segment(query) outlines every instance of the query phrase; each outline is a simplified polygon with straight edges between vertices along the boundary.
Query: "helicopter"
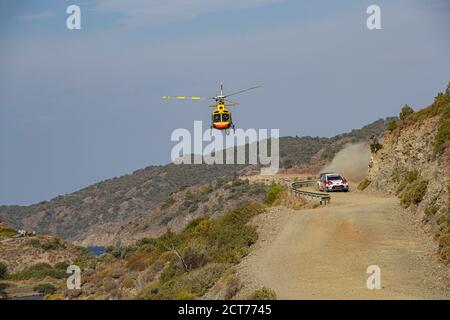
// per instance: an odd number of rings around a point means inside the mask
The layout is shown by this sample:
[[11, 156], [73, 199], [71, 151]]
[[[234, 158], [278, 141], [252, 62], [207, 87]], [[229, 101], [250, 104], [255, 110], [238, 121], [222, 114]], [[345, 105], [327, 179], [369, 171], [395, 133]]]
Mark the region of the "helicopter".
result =
[[256, 86], [234, 92], [230, 94], [225, 95], [223, 83], [221, 83], [219, 88], [220, 92], [219, 94], [213, 97], [207, 98], [200, 96], [162, 96], [163, 99], [191, 100], [194, 100], [192, 101], [208, 99], [206, 100], [214, 100], [215, 104], [211, 104], [208, 106], [217, 108], [211, 112], [211, 125], [210, 129], [225, 130], [228, 135], [230, 128], [234, 131], [235, 126], [232, 120], [232, 116], [231, 111], [225, 107], [236, 106], [240, 104], [234, 101], [228, 100], [228, 97], [243, 93], [260, 87], [262, 86]]

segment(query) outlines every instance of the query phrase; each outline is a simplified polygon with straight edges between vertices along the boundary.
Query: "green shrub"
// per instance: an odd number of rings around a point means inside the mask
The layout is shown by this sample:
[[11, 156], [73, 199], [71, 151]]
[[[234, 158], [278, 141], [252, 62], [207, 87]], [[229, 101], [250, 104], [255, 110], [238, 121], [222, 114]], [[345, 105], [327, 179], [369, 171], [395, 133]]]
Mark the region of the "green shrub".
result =
[[70, 264], [69, 263], [64, 261], [65, 262], [59, 262], [54, 265], [54, 269], [67, 270], [67, 268], [68, 268]]
[[66, 270], [56, 269], [52, 268], [49, 264], [45, 263], [38, 263], [28, 268], [10, 275], [9, 274], [8, 279], [15, 280], [41, 279], [47, 277], [51, 277], [57, 279], [63, 279], [66, 275]]
[[108, 253], [117, 259], [121, 259], [125, 258], [128, 252], [128, 248], [124, 246], [117, 246], [119, 247], [113, 246], [108, 246], [105, 248], [105, 252]]
[[56, 238], [55, 238], [51, 240], [43, 243], [41, 245], [42, 249], [47, 250], [54, 250], [66, 248], [63, 242], [60, 239]]
[[5, 237], [9, 238], [13, 237], [18, 234], [17, 233], [16, 230], [7, 228], [3, 229], [0, 229], [0, 237]]
[[88, 248], [81, 246], [75, 246], [75, 248], [80, 254], [85, 255], [92, 255], [92, 253], [88, 252], [90, 251], [86, 249]]
[[269, 288], [264, 287], [254, 291], [247, 299], [250, 300], [276, 300], [277, 298], [275, 291]]
[[401, 199], [401, 205], [406, 208], [410, 206], [412, 204], [419, 204], [422, 200], [426, 192], [428, 184], [428, 181], [422, 180], [418, 180], [409, 185], [403, 193], [402, 192]]
[[424, 216], [423, 220], [426, 222], [430, 221], [433, 217], [439, 210], [441, 208], [437, 205], [435, 204], [428, 207], [424, 210]]
[[203, 266], [208, 263], [209, 257], [208, 259], [209, 254], [207, 246], [196, 244], [192, 244], [185, 248], [181, 254], [183, 261], [189, 271]]
[[[145, 290], [141, 295], [144, 299], [155, 299], [196, 298], [202, 296], [221, 276], [223, 272], [233, 264], [239, 263], [248, 252], [249, 248], [257, 239], [256, 228], [248, 224], [252, 217], [263, 212], [265, 208], [262, 204], [254, 203], [247, 203], [227, 212], [224, 216], [218, 218], [200, 217], [190, 222], [181, 232], [176, 234], [169, 231], [161, 237], [154, 239], [144, 239], [138, 242], [137, 252], [141, 252], [145, 247], [147, 251], [141, 257], [147, 261], [157, 261], [164, 254], [172, 251], [169, 260], [169, 265], [161, 272], [158, 283]], [[160, 270], [167, 264], [165, 262]]]
[[417, 180], [418, 176], [418, 171], [416, 170], [411, 170], [406, 173], [405, 178], [408, 183], [411, 183]]
[[182, 290], [174, 294], [174, 299], [177, 300], [193, 300], [195, 296], [193, 294], [186, 290]]
[[397, 121], [393, 120], [391, 121], [387, 124], [387, 129], [390, 131], [394, 131], [398, 126]]
[[267, 190], [264, 202], [269, 205], [277, 205], [279, 202], [280, 197], [282, 193], [286, 191], [286, 187], [276, 183], [272, 183], [268, 190]]
[[442, 214], [441, 217], [440, 215], [436, 221], [436, 224], [439, 225], [445, 225], [443, 224], [447, 225], [448, 224], [449, 216], [448, 214]]
[[4, 279], [6, 277], [7, 271], [7, 267], [4, 263], [0, 262], [0, 279]]
[[160, 281], [161, 283], [165, 283], [170, 281], [176, 277], [182, 274], [186, 271], [184, 267], [181, 262], [182, 261], [177, 260], [173, 260], [168, 267], [163, 270], [160, 276]]
[[219, 262], [238, 263], [248, 252], [248, 247], [255, 243], [258, 236], [255, 227], [247, 224], [253, 216], [263, 212], [264, 210], [263, 206], [255, 204], [247, 204], [236, 209], [232, 210], [224, 216], [217, 219], [217, 220], [212, 227], [211, 233], [208, 238], [209, 245], [217, 248], [213, 254], [214, 259]]
[[429, 107], [423, 109], [416, 112], [408, 118], [408, 121], [422, 121], [431, 117], [439, 116], [441, 117], [441, 121], [450, 120], [450, 82], [445, 91], [438, 93], [435, 99], [433, 104]]
[[406, 120], [408, 117], [414, 113], [414, 111], [409, 105], [405, 104], [402, 108], [399, 116], [402, 121]]
[[97, 263], [97, 261], [96, 257], [91, 254], [86, 254], [76, 258], [73, 262], [73, 264], [79, 266], [82, 270], [95, 267]]
[[408, 184], [409, 183], [405, 180], [403, 180], [398, 186], [396, 190], [395, 194], [398, 195], [405, 189]]
[[434, 145], [435, 149], [436, 152], [440, 152], [442, 149], [450, 139], [450, 120], [445, 120], [447, 121], [442, 122], [439, 127], [436, 134], [435, 139]]
[[450, 186], [447, 187], [448, 198], [447, 202], [448, 208], [448, 212], [450, 215]]
[[54, 285], [47, 283], [42, 283], [44, 284], [39, 284], [34, 287], [33, 290], [43, 295], [52, 294], [54, 294], [57, 290], [57, 289]]
[[214, 285], [226, 269], [227, 265], [223, 264], [211, 263], [203, 267], [190, 272], [183, 273], [174, 277], [168, 281], [165, 282], [157, 288], [152, 288], [143, 295], [145, 299], [167, 300], [174, 299], [193, 299], [197, 297], [200, 297], [206, 293], [208, 289]]
[[438, 251], [440, 259], [444, 262], [446, 263], [450, 263], [450, 233], [445, 233], [447, 234], [442, 235], [439, 240], [439, 247]]

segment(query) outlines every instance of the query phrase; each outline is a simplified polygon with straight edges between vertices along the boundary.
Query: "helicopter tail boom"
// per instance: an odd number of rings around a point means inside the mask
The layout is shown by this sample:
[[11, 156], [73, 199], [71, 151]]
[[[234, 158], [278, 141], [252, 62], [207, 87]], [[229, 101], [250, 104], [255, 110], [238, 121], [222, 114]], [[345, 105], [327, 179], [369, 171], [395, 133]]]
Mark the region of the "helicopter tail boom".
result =
[[163, 99], [168, 99], [185, 100], [201, 100], [206, 98], [199, 96], [162, 96]]

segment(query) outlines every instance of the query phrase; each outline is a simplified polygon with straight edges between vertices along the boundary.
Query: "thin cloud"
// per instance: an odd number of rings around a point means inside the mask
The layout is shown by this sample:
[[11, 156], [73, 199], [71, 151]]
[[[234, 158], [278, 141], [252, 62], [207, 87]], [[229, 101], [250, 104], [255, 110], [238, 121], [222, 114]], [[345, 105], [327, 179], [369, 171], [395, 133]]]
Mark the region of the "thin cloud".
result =
[[213, 1], [209, 0], [149, 0], [131, 0], [127, 1], [119, 0], [98, 0], [96, 8], [100, 11], [111, 13], [117, 13], [123, 16], [122, 23], [127, 26], [138, 27], [166, 23], [183, 20], [184, 21], [193, 19], [201, 15], [212, 13], [237, 10], [242, 10], [286, 1], [284, 0], [217, 0]]
[[40, 20], [49, 18], [53, 17], [54, 13], [51, 11], [48, 11], [44, 12], [36, 13], [21, 15], [17, 18], [22, 21], [29, 21]]

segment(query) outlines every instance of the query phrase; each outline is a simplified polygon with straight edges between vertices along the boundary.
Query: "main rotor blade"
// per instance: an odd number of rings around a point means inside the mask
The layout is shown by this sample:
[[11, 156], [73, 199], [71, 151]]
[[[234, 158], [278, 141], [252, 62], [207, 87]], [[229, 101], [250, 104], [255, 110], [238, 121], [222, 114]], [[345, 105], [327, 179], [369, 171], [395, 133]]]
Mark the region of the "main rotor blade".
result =
[[228, 107], [229, 106], [234, 106], [239, 105], [239, 103], [231, 100], [225, 99], [223, 100], [229, 103]]
[[206, 98], [199, 96], [162, 96], [162, 99], [169, 99], [186, 100], [201, 100]]
[[262, 86], [257, 86], [253, 87], [245, 89], [229, 94], [224, 96], [224, 98], [235, 95], [251, 90], [261, 87]]

